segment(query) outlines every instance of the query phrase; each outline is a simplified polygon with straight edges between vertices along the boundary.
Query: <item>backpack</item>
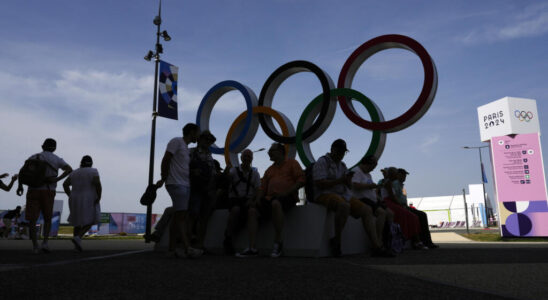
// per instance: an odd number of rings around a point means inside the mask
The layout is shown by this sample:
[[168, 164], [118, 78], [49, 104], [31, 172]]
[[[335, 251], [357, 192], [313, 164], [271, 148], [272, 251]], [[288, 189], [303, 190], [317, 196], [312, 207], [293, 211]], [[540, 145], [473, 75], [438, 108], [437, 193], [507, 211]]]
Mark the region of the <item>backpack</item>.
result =
[[405, 242], [403, 236], [400, 225], [397, 223], [391, 222], [393, 223], [385, 225], [384, 232], [384, 243], [386, 248], [395, 252], [396, 253], [401, 253], [403, 250]]
[[314, 202], [314, 187], [313, 168], [315, 163], [311, 163], [306, 167], [305, 172], [305, 186], [304, 186], [306, 198], [307, 202]]
[[39, 154], [38, 154], [26, 160], [23, 166], [19, 172], [19, 182], [33, 188], [40, 187], [46, 183], [46, 169], [49, 167], [55, 170], [49, 163], [44, 160], [40, 160]]

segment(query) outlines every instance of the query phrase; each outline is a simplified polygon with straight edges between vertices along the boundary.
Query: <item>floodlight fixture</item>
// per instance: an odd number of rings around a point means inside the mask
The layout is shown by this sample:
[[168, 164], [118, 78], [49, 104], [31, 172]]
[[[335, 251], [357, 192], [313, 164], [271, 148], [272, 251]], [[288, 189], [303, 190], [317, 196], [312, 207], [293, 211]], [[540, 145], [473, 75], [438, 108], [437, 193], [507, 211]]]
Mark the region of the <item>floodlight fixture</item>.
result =
[[144, 59], [147, 61], [151, 61], [152, 58], [154, 54], [153, 55], [153, 51], [149, 50], [147, 54], [148, 55], [145, 55]]
[[155, 17], [153, 21], [154, 25], [159, 26], [162, 22], [162, 20], [160, 16], [159, 15]]
[[164, 41], [170, 41], [171, 39], [171, 38], [168, 34], [166, 30], [164, 30], [161, 34], [162, 38], [163, 36]]

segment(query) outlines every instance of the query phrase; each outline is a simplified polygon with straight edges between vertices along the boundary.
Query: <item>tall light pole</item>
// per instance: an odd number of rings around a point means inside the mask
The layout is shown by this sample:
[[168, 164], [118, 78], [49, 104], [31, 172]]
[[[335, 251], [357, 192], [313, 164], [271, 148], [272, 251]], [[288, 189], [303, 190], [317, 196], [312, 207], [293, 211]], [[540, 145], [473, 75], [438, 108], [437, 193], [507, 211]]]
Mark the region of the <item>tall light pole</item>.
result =
[[485, 221], [485, 226], [487, 229], [488, 225], [488, 216], [486, 194], [484, 182], [484, 169], [482, 159], [481, 149], [484, 148], [488, 148], [489, 146], [485, 145], [487, 146], [479, 146], [475, 147], [465, 146], [462, 148], [467, 149], [478, 149], [479, 156], [480, 160], [480, 165], [481, 179], [483, 190], [484, 210], [486, 220]]
[[[153, 106], [152, 116], [151, 137], [149, 171], [148, 184], [149, 186], [153, 184], [154, 172], [154, 163], [155, 141], [155, 135], [157, 111], [157, 100], [158, 78], [158, 71], [160, 58], [160, 54], [163, 53], [163, 47], [160, 43], [160, 36], [166, 41], [170, 41], [172, 39], [165, 30], [161, 33], [160, 26], [162, 22], [161, 15], [161, 0], [160, 0], [158, 14], [153, 20], [153, 24], [157, 26], [155, 51], [149, 50], [144, 59], [150, 62], [152, 58], [154, 58], [155, 64], [154, 83]], [[147, 205], [146, 228], [145, 236], [150, 236], [151, 228], [152, 204]], [[149, 238], [144, 240], [149, 243]]]

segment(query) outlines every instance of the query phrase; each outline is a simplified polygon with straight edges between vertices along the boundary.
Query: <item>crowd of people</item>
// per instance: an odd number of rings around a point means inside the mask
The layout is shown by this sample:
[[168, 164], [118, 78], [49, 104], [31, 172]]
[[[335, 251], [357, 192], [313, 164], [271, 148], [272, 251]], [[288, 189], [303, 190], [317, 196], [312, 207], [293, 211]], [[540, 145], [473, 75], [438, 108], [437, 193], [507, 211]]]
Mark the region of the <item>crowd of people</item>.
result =
[[[360, 220], [366, 233], [372, 247], [372, 256], [393, 257], [398, 252], [391, 243], [394, 226], [400, 228], [404, 238], [409, 241], [414, 249], [438, 248], [431, 240], [426, 214], [407, 205], [407, 195], [404, 185], [408, 171], [391, 167], [382, 169], [383, 179], [375, 183], [370, 173], [378, 166], [375, 156], [365, 156], [355, 168], [348, 170], [343, 160], [348, 150], [344, 140], [338, 139], [332, 143], [330, 151], [304, 170], [296, 160], [287, 157], [287, 147], [280, 143], [273, 143], [268, 150], [268, 155], [272, 163], [261, 177], [259, 171], [252, 165], [254, 153], [247, 148], [240, 153], [241, 163], [237, 166], [228, 165], [223, 171], [218, 161], [214, 160], [210, 148], [216, 139], [209, 131], [201, 131], [196, 124], [190, 123], [183, 126], [183, 136], [170, 139], [161, 163], [161, 179], [153, 185], [157, 189], [164, 185], [172, 201], [172, 206], [167, 208], [152, 234], [146, 235], [145, 239], [158, 242], [165, 231], [169, 229], [168, 255], [173, 257], [194, 258], [203, 255], [206, 250], [204, 244], [209, 218], [216, 208], [229, 209], [223, 244], [226, 254], [243, 258], [259, 256], [256, 242], [260, 222], [271, 222], [275, 231], [271, 257], [276, 258], [283, 255], [284, 217], [299, 201], [298, 190], [305, 187], [307, 201], [324, 206], [335, 214], [334, 235], [328, 240], [332, 256], [341, 256], [341, 236], [349, 216]], [[0, 188], [8, 192], [19, 178], [17, 195], [21, 196], [24, 192], [23, 184], [27, 184], [25, 219], [27, 220], [34, 253], [49, 252], [48, 242], [56, 187], [58, 182], [64, 179], [63, 188], [69, 199], [70, 216], [67, 221], [75, 227], [72, 240], [77, 251], [82, 251], [82, 237], [100, 218], [100, 204], [102, 189], [98, 171], [93, 167], [93, 159], [87, 155], [82, 158], [80, 168], [73, 171], [70, 165], [53, 153], [57, 146], [56, 141], [48, 137], [42, 144], [42, 152], [32, 155], [21, 169], [18, 175], [14, 175], [8, 185], [0, 181]], [[245, 227], [248, 231], [248, 247], [238, 252], [233, 245], [233, 237]], [[44, 220], [43, 243], [38, 245], [36, 230], [36, 221], [41, 213]], [[20, 208], [7, 216], [13, 218], [20, 213]], [[42, 169], [42, 178], [37, 178], [35, 169]], [[10, 224], [8, 220], [4, 215], [4, 224]], [[188, 148], [193, 143], [198, 145], [194, 148]], [[0, 178], [6, 178], [9, 174], [2, 174]]]
[[[208, 220], [215, 208], [229, 209], [223, 244], [226, 254], [244, 258], [258, 256], [259, 252], [256, 245], [259, 222], [271, 222], [275, 231], [271, 257], [276, 258], [283, 255], [284, 215], [299, 203], [298, 190], [304, 187], [307, 191], [307, 201], [324, 206], [335, 214], [334, 235], [328, 242], [333, 256], [341, 256], [341, 235], [349, 216], [360, 220], [371, 244], [373, 256], [394, 257], [395, 252], [387, 237], [391, 232], [390, 228], [397, 224], [414, 249], [438, 248], [431, 240], [426, 213], [410, 208], [407, 204], [406, 192], [404, 187], [407, 171], [391, 167], [383, 169], [384, 178], [376, 184], [369, 173], [378, 165], [375, 156], [365, 156], [353, 170], [348, 170], [343, 159], [348, 150], [344, 140], [338, 139], [332, 143], [330, 152], [320, 158], [305, 171], [296, 160], [286, 157], [286, 147], [279, 143], [273, 143], [267, 152], [272, 163], [260, 178], [259, 170], [252, 166], [253, 152], [246, 148], [240, 154], [241, 164], [237, 166], [227, 166], [223, 172], [208, 148], [217, 140], [209, 131], [200, 132], [198, 125], [190, 123], [183, 127], [183, 136], [174, 138], [168, 144], [162, 160], [161, 179], [156, 184], [157, 188], [165, 185], [174, 206], [166, 209], [154, 232], [147, 239], [158, 241], [169, 224], [170, 228], [168, 252], [169, 256], [185, 258], [199, 257], [205, 252], [204, 243]], [[233, 245], [233, 236], [247, 225], [248, 235], [248, 247], [237, 253]], [[197, 148], [188, 149], [190, 143], [197, 143]]]

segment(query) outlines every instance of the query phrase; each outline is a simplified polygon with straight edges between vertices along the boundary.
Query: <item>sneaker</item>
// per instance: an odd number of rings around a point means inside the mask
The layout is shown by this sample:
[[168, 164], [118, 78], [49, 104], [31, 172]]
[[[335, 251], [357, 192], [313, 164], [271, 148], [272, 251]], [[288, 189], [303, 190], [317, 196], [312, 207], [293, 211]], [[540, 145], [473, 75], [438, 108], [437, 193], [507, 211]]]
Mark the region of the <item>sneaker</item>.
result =
[[83, 249], [81, 245], [81, 238], [78, 236], [76, 236], [71, 239], [73, 240], [71, 240], [75, 247], [75, 248], [78, 252], [82, 252], [83, 250]]
[[188, 247], [186, 251], [186, 256], [189, 258], [196, 258], [200, 257], [203, 253], [203, 250], [190, 247]]
[[224, 251], [226, 255], [233, 255], [235, 254], [235, 250], [233, 246], [232, 239], [227, 237], [226, 236], [223, 242]]
[[329, 242], [333, 257], [340, 257], [342, 253], [340, 244], [339, 242], [334, 239], [336, 238], [331, 238]]
[[39, 247], [34, 247], [32, 251], [34, 255], [35, 254], [40, 254], [41, 252]]
[[184, 250], [180, 248], [176, 248], [175, 251], [170, 251], [168, 252], [168, 256], [174, 257], [177, 258], [187, 258], [187, 254]]
[[430, 249], [421, 242], [418, 242], [413, 244], [413, 249], [418, 250], [427, 250]]
[[275, 242], [273, 246], [273, 249], [271, 255], [272, 258], [277, 258], [281, 256], [282, 256], [283, 248], [283, 242]]
[[41, 247], [41, 251], [45, 253], [49, 253], [51, 252], [49, 248], [48, 243], [42, 243]]
[[439, 245], [432, 243], [430, 243], [426, 245], [429, 249], [435, 249], [439, 248]]
[[257, 249], [251, 248], [246, 248], [243, 252], [237, 253], [236, 252], [236, 257], [242, 258], [257, 257], [259, 253]]

